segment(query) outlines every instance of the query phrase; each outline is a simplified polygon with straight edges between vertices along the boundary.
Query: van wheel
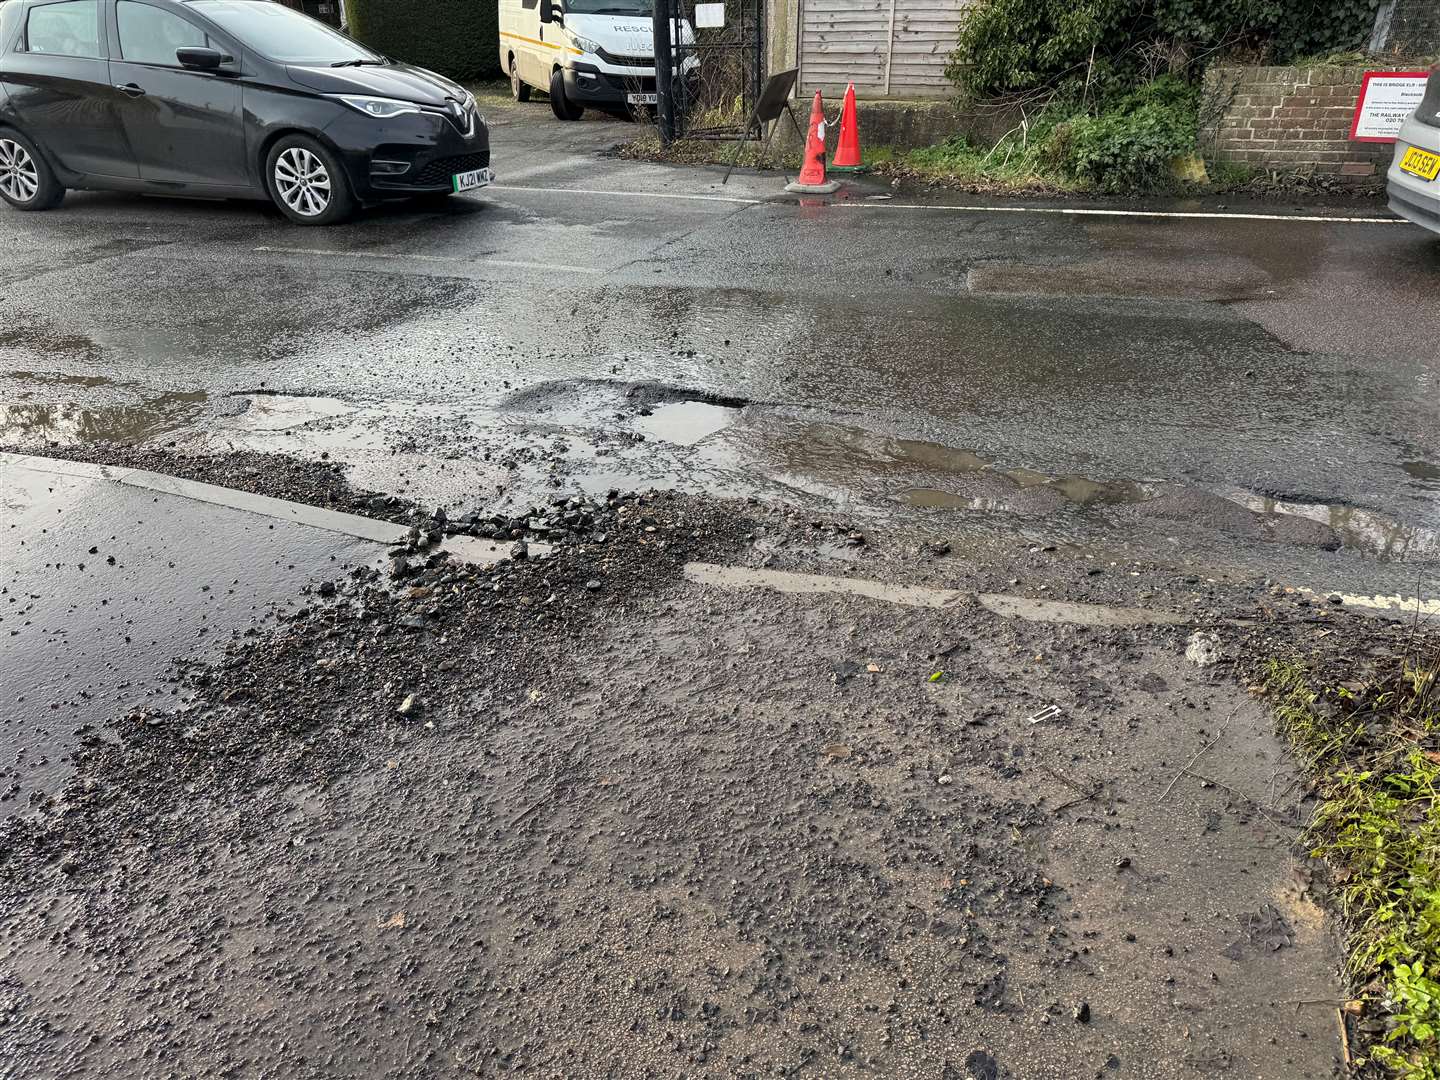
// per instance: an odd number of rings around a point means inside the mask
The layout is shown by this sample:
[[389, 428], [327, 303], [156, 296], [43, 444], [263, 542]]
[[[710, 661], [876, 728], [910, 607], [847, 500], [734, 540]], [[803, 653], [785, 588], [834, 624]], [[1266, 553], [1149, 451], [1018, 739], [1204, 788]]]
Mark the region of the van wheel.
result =
[[513, 100], [522, 103], [530, 101], [531, 88], [520, 79], [514, 57], [512, 56], [509, 62], [509, 73]]
[[331, 225], [349, 219], [357, 205], [340, 162], [326, 147], [310, 137], [299, 134], [281, 137], [271, 149], [266, 159], [266, 176], [268, 189], [275, 204], [288, 219], [300, 225]]
[[63, 200], [65, 192], [36, 146], [24, 136], [12, 130], [0, 128], [0, 198], [17, 209], [31, 211], [51, 209]]
[[552, 74], [550, 83], [549, 96], [553, 111], [558, 120], [571, 121], [579, 120], [585, 111], [583, 106], [568, 99], [565, 94], [563, 73], [557, 68]]

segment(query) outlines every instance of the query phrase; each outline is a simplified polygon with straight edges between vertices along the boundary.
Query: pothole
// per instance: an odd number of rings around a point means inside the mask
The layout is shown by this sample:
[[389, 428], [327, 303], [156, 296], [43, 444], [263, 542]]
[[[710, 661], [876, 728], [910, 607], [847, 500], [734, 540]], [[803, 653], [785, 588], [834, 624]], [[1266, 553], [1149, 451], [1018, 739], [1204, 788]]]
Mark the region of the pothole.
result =
[[733, 407], [713, 404], [703, 401], [681, 401], [661, 405], [637, 418], [634, 426], [649, 437], [684, 446], [692, 446], [733, 424], [740, 415], [739, 410]]
[[249, 397], [248, 406], [240, 413], [218, 420], [219, 426], [240, 431], [280, 431], [302, 426], [312, 422], [349, 414], [357, 411], [356, 406], [331, 398], [265, 393]]

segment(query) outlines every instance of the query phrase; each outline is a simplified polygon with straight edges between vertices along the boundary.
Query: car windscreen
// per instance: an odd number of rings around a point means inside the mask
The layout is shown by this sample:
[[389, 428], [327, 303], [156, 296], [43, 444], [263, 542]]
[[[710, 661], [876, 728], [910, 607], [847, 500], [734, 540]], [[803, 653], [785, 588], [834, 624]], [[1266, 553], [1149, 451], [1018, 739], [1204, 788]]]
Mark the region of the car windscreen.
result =
[[653, 14], [653, 0], [562, 0], [562, 9], [566, 12], [576, 14], [599, 14], [650, 18]]
[[306, 65], [333, 64], [358, 61], [383, 62], [383, 57], [318, 21], [270, 0], [196, 0], [192, 7], [238, 39], [241, 44], [266, 58], [279, 63]]

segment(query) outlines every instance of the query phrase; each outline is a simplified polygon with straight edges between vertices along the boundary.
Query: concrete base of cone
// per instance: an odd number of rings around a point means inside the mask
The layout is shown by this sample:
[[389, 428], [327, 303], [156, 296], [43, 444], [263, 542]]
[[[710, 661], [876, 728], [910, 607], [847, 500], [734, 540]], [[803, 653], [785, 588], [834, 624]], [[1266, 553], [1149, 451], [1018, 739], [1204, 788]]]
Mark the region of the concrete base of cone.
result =
[[830, 180], [822, 184], [803, 184], [796, 182], [788, 183], [785, 188], [787, 192], [807, 194], [831, 194], [838, 190], [841, 185], [839, 181]]

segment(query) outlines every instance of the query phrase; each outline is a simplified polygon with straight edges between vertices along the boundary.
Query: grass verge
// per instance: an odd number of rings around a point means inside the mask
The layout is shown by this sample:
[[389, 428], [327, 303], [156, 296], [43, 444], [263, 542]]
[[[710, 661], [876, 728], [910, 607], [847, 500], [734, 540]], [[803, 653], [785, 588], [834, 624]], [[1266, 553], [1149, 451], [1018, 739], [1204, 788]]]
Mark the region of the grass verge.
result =
[[1341, 1021], [1357, 1034], [1353, 1064], [1365, 1075], [1402, 1077], [1406, 1080], [1440, 1080], [1440, 885], [1435, 874], [1440, 863], [1440, 693], [1436, 687], [1440, 651], [1410, 657], [1356, 683], [1328, 680], [1299, 661], [1271, 659], [1264, 673], [1265, 689], [1287, 736], [1309, 771], [1321, 801], [1306, 837], [1312, 855], [1325, 861], [1348, 931], [1348, 972], [1358, 999], [1347, 1005]]

